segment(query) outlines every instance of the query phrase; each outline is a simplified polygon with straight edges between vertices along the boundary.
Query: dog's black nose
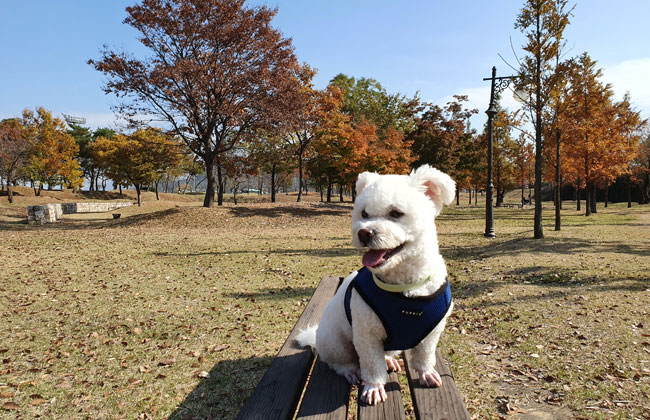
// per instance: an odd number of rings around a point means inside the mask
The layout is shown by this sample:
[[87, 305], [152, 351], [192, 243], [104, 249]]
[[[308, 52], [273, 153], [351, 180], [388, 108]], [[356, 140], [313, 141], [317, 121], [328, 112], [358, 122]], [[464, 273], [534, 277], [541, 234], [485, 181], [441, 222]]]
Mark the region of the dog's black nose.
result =
[[368, 229], [363, 229], [359, 230], [358, 235], [359, 239], [364, 246], [367, 246], [372, 239], [373, 239], [375, 235], [374, 232]]

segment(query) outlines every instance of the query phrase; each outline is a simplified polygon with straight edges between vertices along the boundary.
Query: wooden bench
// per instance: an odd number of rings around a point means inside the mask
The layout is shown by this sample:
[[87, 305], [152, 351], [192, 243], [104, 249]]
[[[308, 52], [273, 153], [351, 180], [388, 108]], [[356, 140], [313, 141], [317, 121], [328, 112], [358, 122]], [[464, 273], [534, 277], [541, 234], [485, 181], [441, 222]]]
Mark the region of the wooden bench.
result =
[[523, 208], [523, 204], [519, 203], [503, 203], [499, 206], [501, 207], [508, 208]]
[[[295, 341], [298, 332], [308, 326], [317, 324], [327, 303], [335, 293], [344, 278], [336, 277], [324, 277], [320, 283], [289, 336], [252, 395], [236, 418], [243, 420], [283, 420], [302, 419], [319, 420], [332, 419], [347, 420], [351, 387], [344, 378], [333, 371], [323, 362], [314, 358], [311, 350], [299, 348]], [[436, 367], [442, 378], [444, 384], [439, 388], [427, 388], [420, 385], [415, 372], [411, 367], [409, 350], [403, 357], [416, 419], [442, 420], [471, 419], [462, 398], [459, 394], [452, 374], [438, 350]], [[389, 397], [386, 402], [373, 406], [368, 406], [358, 401], [357, 419], [406, 419], [405, 411], [397, 373], [391, 373], [385, 388]]]

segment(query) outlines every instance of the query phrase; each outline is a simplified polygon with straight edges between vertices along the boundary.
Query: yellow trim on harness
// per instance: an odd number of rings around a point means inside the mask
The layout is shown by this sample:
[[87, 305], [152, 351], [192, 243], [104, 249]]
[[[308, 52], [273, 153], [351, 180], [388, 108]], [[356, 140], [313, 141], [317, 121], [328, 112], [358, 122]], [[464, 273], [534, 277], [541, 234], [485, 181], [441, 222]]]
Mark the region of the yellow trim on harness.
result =
[[392, 284], [386, 283], [382, 281], [372, 272], [372, 276], [375, 283], [379, 288], [389, 292], [405, 292], [417, 289], [427, 283], [431, 279], [431, 275], [417, 283], [403, 284]]

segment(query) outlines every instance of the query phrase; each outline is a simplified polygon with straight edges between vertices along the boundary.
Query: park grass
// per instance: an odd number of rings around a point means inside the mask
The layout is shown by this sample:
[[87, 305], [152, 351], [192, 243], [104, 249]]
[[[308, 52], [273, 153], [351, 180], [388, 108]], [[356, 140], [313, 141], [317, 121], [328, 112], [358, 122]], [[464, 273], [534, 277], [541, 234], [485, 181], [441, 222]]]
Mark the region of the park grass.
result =
[[[350, 203], [321, 204], [312, 192], [304, 203], [292, 203], [296, 196], [279, 195], [280, 203], [270, 204], [265, 197], [250, 197], [253, 202], [210, 209], [200, 207], [202, 196], [164, 195], [158, 203], [152, 193], [146, 193], [143, 207], [121, 208], [122, 218], [114, 221], [110, 214], [68, 215], [59, 223], [38, 227], [24, 224], [21, 206], [0, 204], [1, 253], [3, 262], [0, 272], [0, 360], [0, 418], [112, 418], [233, 419], [273, 359], [323, 275], [344, 275], [360, 266], [360, 254], [349, 246]], [[563, 212], [563, 230], [553, 232], [552, 207], [545, 209], [545, 240], [532, 240], [532, 209], [495, 209], [496, 239], [485, 240], [482, 208], [449, 206], [437, 220], [441, 250], [447, 261], [457, 303], [441, 345], [474, 418], [514, 418], [525, 413], [546, 412], [558, 418], [645, 418], [650, 386], [648, 320], [650, 286], [650, 208], [613, 205], [588, 218], [576, 212], [568, 201]]]

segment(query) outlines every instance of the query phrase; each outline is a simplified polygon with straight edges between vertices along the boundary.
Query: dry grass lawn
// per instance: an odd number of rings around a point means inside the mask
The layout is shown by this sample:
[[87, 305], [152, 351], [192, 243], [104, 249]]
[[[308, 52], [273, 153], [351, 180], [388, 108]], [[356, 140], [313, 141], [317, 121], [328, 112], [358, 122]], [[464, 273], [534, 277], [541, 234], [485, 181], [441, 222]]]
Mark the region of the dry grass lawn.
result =
[[[27, 203], [116, 198], [98, 194], [93, 197], [53, 192], [42, 198], [31, 197], [26, 189], [13, 206], [0, 196], [1, 265], [0, 274], [0, 418], [113, 419], [232, 419], [245, 402], [287, 336], [323, 274], [345, 275], [360, 266], [360, 254], [349, 246], [350, 203], [321, 204], [313, 192], [304, 203], [294, 204], [295, 196], [280, 196], [282, 203], [265, 203], [266, 197], [242, 197], [243, 204], [211, 209], [200, 208], [202, 196], [164, 195], [158, 203], [152, 193], [145, 193], [143, 207], [121, 208], [122, 218], [114, 221], [110, 214], [68, 215], [59, 223], [38, 227], [25, 224]], [[448, 262], [456, 306], [441, 345], [474, 418], [648, 418], [650, 384], [650, 207], [613, 205], [588, 218], [574, 211], [574, 203], [567, 202], [563, 211], [563, 231], [554, 232], [551, 206], [545, 211], [545, 240], [532, 240], [532, 209], [496, 209], [496, 239], [483, 238], [483, 209], [465, 206], [447, 208], [438, 220], [441, 251]]]

